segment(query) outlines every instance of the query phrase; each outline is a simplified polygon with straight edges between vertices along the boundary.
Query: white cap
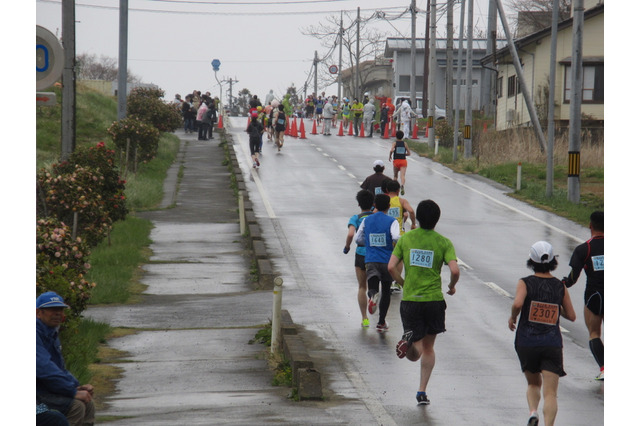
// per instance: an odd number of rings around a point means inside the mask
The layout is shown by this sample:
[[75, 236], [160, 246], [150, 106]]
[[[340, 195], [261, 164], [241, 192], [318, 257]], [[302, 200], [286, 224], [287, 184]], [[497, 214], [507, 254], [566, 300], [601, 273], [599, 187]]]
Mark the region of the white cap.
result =
[[384, 162], [381, 160], [377, 160], [375, 161], [374, 161], [373, 165], [374, 169], [376, 166], [380, 166], [385, 167]]
[[555, 258], [551, 244], [545, 241], [539, 241], [532, 245], [530, 252], [530, 259], [537, 263], [549, 263]]

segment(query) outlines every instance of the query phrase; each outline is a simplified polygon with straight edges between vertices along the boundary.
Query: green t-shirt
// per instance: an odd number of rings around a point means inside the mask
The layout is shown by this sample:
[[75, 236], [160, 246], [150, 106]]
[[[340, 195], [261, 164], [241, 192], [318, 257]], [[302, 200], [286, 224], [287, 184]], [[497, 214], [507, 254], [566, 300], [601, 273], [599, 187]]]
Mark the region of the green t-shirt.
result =
[[394, 255], [404, 262], [405, 276], [405, 281], [403, 289], [403, 301], [413, 301], [422, 302], [443, 300], [441, 273], [442, 266], [453, 260], [457, 260], [455, 250], [450, 240], [434, 231], [418, 228], [404, 234], [398, 241], [393, 251]]

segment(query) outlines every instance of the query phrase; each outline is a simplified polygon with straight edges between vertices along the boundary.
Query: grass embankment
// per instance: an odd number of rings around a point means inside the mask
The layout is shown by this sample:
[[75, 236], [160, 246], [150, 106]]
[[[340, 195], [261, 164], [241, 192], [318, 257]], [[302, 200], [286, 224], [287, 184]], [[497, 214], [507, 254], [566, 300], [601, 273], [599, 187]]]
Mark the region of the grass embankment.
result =
[[[459, 149], [456, 162], [453, 161], [453, 148], [440, 146], [437, 155], [426, 144], [424, 139], [420, 142], [411, 141], [409, 145], [411, 150], [420, 155], [426, 156], [449, 167], [458, 172], [478, 174], [513, 189], [511, 196], [574, 221], [584, 226], [588, 226], [590, 214], [594, 211], [604, 209], [604, 141], [581, 146], [580, 200], [578, 204], [568, 201], [567, 188], [567, 172], [568, 142], [566, 137], [560, 138], [554, 143], [554, 170], [552, 196], [546, 197], [547, 161], [546, 154], [541, 152], [538, 142], [527, 132], [478, 132], [473, 140], [474, 148], [474, 156], [464, 160], [463, 150]], [[518, 164], [521, 163], [521, 189], [516, 191]], [[459, 138], [459, 147], [463, 146], [463, 139]]]
[[[120, 174], [127, 181], [125, 192], [130, 213], [126, 219], [115, 224], [109, 238], [93, 248], [90, 258], [91, 268], [87, 276], [88, 281], [98, 284], [92, 293], [90, 304], [132, 303], [143, 288], [139, 282], [140, 266], [148, 261], [151, 223], [136, 216], [136, 212], [155, 208], [163, 199], [163, 183], [168, 169], [175, 159], [179, 146], [178, 138], [170, 134], [164, 134], [161, 138], [157, 157], [153, 161], [139, 166], [136, 174]], [[65, 358], [69, 369], [82, 383], [92, 383], [96, 388], [96, 401], [98, 408], [102, 406], [100, 396], [107, 394], [113, 385], [113, 378], [118, 376], [117, 368], [105, 365], [100, 362], [115, 358], [115, 354], [104, 344], [108, 338], [132, 332], [128, 330], [114, 329], [105, 324], [83, 318], [77, 334], [65, 337], [63, 344]], [[117, 116], [117, 104], [115, 99], [84, 88], [79, 85], [77, 93], [76, 136], [76, 148], [93, 145], [101, 141], [114, 150], [114, 145], [106, 131]], [[36, 169], [46, 168], [59, 161], [60, 153], [61, 94], [59, 89], [55, 89], [59, 103], [54, 107], [37, 107], [36, 115], [37, 153]]]

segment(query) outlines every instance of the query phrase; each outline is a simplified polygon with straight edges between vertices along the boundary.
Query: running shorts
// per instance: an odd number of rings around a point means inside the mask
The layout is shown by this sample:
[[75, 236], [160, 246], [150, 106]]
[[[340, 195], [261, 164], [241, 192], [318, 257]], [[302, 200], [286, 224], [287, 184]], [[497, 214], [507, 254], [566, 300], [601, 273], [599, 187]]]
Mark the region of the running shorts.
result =
[[407, 160], [405, 159], [399, 159], [397, 160], [393, 160], [393, 167], [397, 169], [399, 169], [403, 167], [407, 167]]
[[585, 290], [585, 297], [584, 295], [585, 306], [594, 314], [600, 316], [604, 316], [604, 296], [602, 291], [602, 293], [596, 289], [587, 287]]
[[378, 277], [382, 283], [386, 282], [389, 283], [393, 282], [393, 279], [388, 271], [387, 263], [382, 263], [370, 262], [365, 265], [367, 276], [367, 282], [373, 277]]
[[443, 299], [439, 301], [416, 302], [414, 301], [401, 301], [400, 308], [401, 319], [403, 324], [404, 332], [412, 331], [411, 343], [417, 341], [428, 335], [433, 335], [445, 332], [445, 313], [447, 305]]
[[516, 350], [521, 366], [522, 371], [528, 371], [532, 373], [539, 373], [543, 370], [557, 374], [561, 377], [567, 375], [563, 368], [563, 347], [521, 347], [516, 346]]
[[355, 254], [355, 267], [362, 270], [366, 270], [365, 263], [365, 259], [364, 255]]

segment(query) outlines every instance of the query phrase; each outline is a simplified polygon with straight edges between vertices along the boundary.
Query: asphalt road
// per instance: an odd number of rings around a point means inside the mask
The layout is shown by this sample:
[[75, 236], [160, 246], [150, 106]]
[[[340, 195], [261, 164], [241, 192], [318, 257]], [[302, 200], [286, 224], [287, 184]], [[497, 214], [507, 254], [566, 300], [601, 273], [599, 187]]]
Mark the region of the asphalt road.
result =
[[[558, 278], [569, 273], [568, 261], [575, 246], [590, 237], [588, 229], [550, 213], [529, 206], [507, 196], [507, 189], [475, 177], [457, 174], [428, 159], [415, 156], [409, 158], [405, 196], [414, 208], [422, 199], [433, 199], [441, 206], [442, 216], [436, 230], [452, 240], [460, 260], [461, 276], [455, 296], [447, 296], [447, 331], [436, 339], [436, 365], [427, 390], [431, 404], [426, 410], [417, 408], [415, 398], [419, 376], [419, 364], [396, 358], [395, 345], [403, 332], [398, 311], [401, 295], [394, 294], [387, 319], [391, 326], [388, 334], [379, 334], [373, 329], [362, 329], [356, 300], [357, 286], [353, 264], [353, 249], [347, 256], [342, 253], [346, 236], [348, 218], [359, 211], [355, 198], [361, 182], [373, 172], [372, 163], [379, 158], [387, 164], [385, 175], [393, 176], [392, 165], [387, 161], [391, 140], [337, 136], [337, 129], [332, 129], [332, 136], [311, 135], [312, 121], [305, 120], [306, 139], [286, 137], [281, 153], [265, 137], [260, 169], [251, 168], [248, 137], [244, 130], [247, 118], [232, 118], [227, 129], [233, 136], [236, 151], [272, 263], [284, 280], [283, 308], [288, 309], [296, 323], [303, 326], [316, 342], [311, 349], [333, 393], [362, 401], [379, 425], [426, 423], [433, 425], [491, 424], [496, 425], [525, 424], [528, 416], [525, 394], [526, 386], [513, 346], [514, 334], [506, 327], [517, 280], [531, 272], [525, 266], [530, 245], [539, 240], [549, 240], [559, 258]], [[588, 337], [582, 316], [584, 281], [583, 277], [570, 291], [579, 318], [573, 323], [562, 320], [566, 377], [560, 380], [557, 424], [582, 426], [604, 424], [604, 384], [593, 380], [599, 370], [588, 348]], [[448, 282], [448, 270], [445, 266], [442, 281]]]

